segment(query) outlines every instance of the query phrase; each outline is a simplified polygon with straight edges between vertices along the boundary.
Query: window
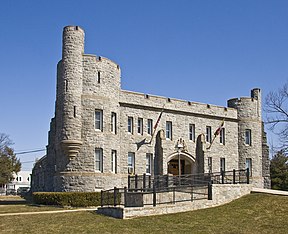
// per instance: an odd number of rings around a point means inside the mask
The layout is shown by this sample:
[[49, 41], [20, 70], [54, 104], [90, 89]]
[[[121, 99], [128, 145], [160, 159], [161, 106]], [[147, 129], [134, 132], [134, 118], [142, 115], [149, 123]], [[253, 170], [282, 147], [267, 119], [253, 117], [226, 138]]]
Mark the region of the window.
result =
[[144, 135], [143, 134], [143, 119], [142, 118], [138, 118], [138, 123], [137, 130], [138, 134]]
[[152, 130], [153, 132], [152, 128], [153, 130], [153, 120], [152, 119], [148, 119], [147, 122], [147, 132], [150, 136], [151, 135], [153, 134]]
[[226, 145], [225, 144], [225, 128], [222, 128], [220, 131], [220, 144]]
[[168, 139], [172, 140], [172, 122], [168, 121], [166, 123], [166, 139]]
[[208, 173], [212, 173], [212, 157], [208, 157]]
[[220, 158], [220, 172], [223, 172], [221, 171], [225, 172], [225, 158]]
[[103, 114], [102, 110], [96, 110], [95, 113], [95, 129], [98, 130], [102, 131], [103, 127]]
[[116, 150], [112, 150], [111, 155], [111, 172], [116, 173], [117, 173], [117, 154]]
[[195, 124], [189, 124], [189, 140], [194, 141], [195, 141]]
[[133, 117], [128, 117], [128, 132], [132, 134], [133, 134]]
[[76, 118], [76, 106], [74, 106], [73, 113], [74, 118]]
[[250, 158], [246, 158], [246, 170], [249, 169], [249, 176], [252, 176], [252, 159]]
[[100, 71], [98, 71], [97, 76], [97, 82], [100, 83], [101, 75]]
[[211, 131], [212, 133], [211, 129], [211, 126], [206, 126], [206, 142], [207, 142], [211, 143], [212, 139]]
[[116, 122], [117, 124], [116, 120], [117, 122], [116, 114], [117, 113], [113, 112], [111, 114], [111, 132], [115, 134], [117, 133], [117, 127]]
[[96, 148], [95, 151], [95, 170], [101, 172], [103, 172], [103, 150], [100, 148]]
[[152, 174], [152, 165], [153, 155], [151, 153], [147, 153], [146, 156], [146, 173], [148, 174]]
[[245, 132], [245, 143], [246, 145], [250, 145], [251, 147], [251, 141], [252, 143], [251, 136], [251, 129], [246, 129]]
[[134, 174], [135, 170], [135, 153], [131, 152], [128, 152], [128, 174]]
[[17, 176], [19, 177], [16, 177], [16, 181], [21, 182], [22, 181], [22, 177], [21, 176]]
[[65, 92], [68, 92], [68, 80], [64, 80]]

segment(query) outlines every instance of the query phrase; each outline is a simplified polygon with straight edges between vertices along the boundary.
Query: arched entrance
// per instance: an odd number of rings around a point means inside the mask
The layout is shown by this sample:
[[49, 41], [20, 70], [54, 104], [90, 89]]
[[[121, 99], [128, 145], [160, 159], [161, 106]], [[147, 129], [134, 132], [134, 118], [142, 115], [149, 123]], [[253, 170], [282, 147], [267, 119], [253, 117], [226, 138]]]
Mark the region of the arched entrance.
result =
[[180, 175], [187, 174], [193, 174], [194, 169], [195, 165], [195, 157], [194, 157], [190, 154], [186, 152], [179, 152], [181, 153], [175, 152], [168, 157], [168, 168], [167, 170], [168, 174], [179, 175], [179, 160], [180, 162]]

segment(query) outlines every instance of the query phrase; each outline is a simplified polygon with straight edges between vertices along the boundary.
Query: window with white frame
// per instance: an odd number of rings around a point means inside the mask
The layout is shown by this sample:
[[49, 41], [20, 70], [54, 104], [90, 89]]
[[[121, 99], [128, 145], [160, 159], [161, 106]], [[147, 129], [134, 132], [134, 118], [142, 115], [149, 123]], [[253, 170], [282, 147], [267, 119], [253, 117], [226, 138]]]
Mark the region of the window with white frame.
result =
[[111, 153], [111, 172], [116, 173], [117, 173], [117, 152], [116, 150], [112, 150]]
[[246, 158], [246, 170], [249, 169], [249, 176], [252, 176], [252, 159], [250, 158]]
[[225, 128], [222, 128], [220, 131], [220, 144], [225, 145]]
[[117, 133], [117, 121], [116, 114], [117, 113], [113, 112], [111, 114], [111, 132], [115, 134]]
[[220, 158], [220, 172], [223, 172], [221, 171], [225, 172], [225, 158]]
[[135, 170], [135, 153], [133, 152], [128, 152], [128, 174], [134, 174]]
[[189, 124], [189, 140], [194, 141], [195, 141], [195, 124]]
[[208, 173], [212, 173], [212, 157], [208, 157]]
[[101, 110], [95, 110], [95, 129], [98, 130], [102, 131], [103, 129], [103, 111]]
[[250, 147], [252, 142], [251, 135], [251, 129], [246, 129], [245, 132], [245, 143], [246, 145], [250, 145]]
[[152, 135], [153, 131], [153, 120], [152, 119], [148, 119], [147, 122], [147, 133], [150, 135]]
[[133, 134], [133, 117], [128, 117], [128, 132], [132, 134]]
[[96, 148], [95, 151], [95, 170], [101, 172], [103, 172], [103, 150], [100, 148]]
[[138, 134], [144, 135], [143, 134], [143, 118], [138, 118], [138, 122], [137, 129]]
[[146, 174], [152, 174], [152, 165], [153, 155], [151, 153], [147, 153], [146, 156]]
[[172, 122], [171, 121], [167, 121], [166, 124], [166, 139], [168, 139], [172, 140]]
[[212, 141], [212, 133], [211, 126], [206, 126], [206, 142], [207, 142], [211, 143]]

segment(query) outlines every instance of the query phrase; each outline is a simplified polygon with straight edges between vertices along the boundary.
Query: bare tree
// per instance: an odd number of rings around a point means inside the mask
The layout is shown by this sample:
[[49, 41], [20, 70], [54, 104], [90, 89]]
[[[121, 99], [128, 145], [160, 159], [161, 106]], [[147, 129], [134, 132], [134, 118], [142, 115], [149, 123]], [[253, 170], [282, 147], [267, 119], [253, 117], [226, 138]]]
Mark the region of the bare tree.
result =
[[4, 133], [0, 133], [0, 151], [4, 151], [5, 147], [8, 147], [12, 145], [13, 143], [10, 139], [8, 135]]
[[277, 91], [273, 91], [269, 92], [267, 96], [266, 95], [264, 111], [266, 112], [266, 124], [268, 124], [270, 130], [278, 136], [281, 145], [279, 147], [283, 150], [287, 152], [288, 150], [288, 81], [283, 87], [278, 89]]

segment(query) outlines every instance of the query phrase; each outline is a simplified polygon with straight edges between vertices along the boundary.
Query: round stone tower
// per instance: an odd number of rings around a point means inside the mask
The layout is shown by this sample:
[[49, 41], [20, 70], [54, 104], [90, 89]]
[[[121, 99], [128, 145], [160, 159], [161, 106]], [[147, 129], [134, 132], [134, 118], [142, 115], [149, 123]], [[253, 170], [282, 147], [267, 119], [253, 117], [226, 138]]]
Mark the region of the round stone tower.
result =
[[63, 85], [61, 85], [62, 101], [62, 121], [63, 125], [61, 131], [61, 143], [64, 150], [69, 158], [72, 159], [77, 155], [82, 144], [81, 138], [82, 126], [82, 120], [81, 116], [82, 114], [81, 101], [82, 89], [83, 67], [84, 41], [84, 31], [78, 26], [68, 26], [63, 29], [62, 72], [62, 76], [61, 80]]
[[246, 169], [246, 167], [251, 168], [250, 175], [252, 178], [252, 182], [255, 186], [263, 188], [262, 165], [262, 129], [261, 106], [261, 93], [260, 89], [256, 88], [251, 91], [251, 97], [241, 97], [240, 99], [236, 98], [228, 100], [228, 107], [237, 109], [237, 114], [239, 122], [238, 127], [238, 140], [239, 162], [239, 169]]

